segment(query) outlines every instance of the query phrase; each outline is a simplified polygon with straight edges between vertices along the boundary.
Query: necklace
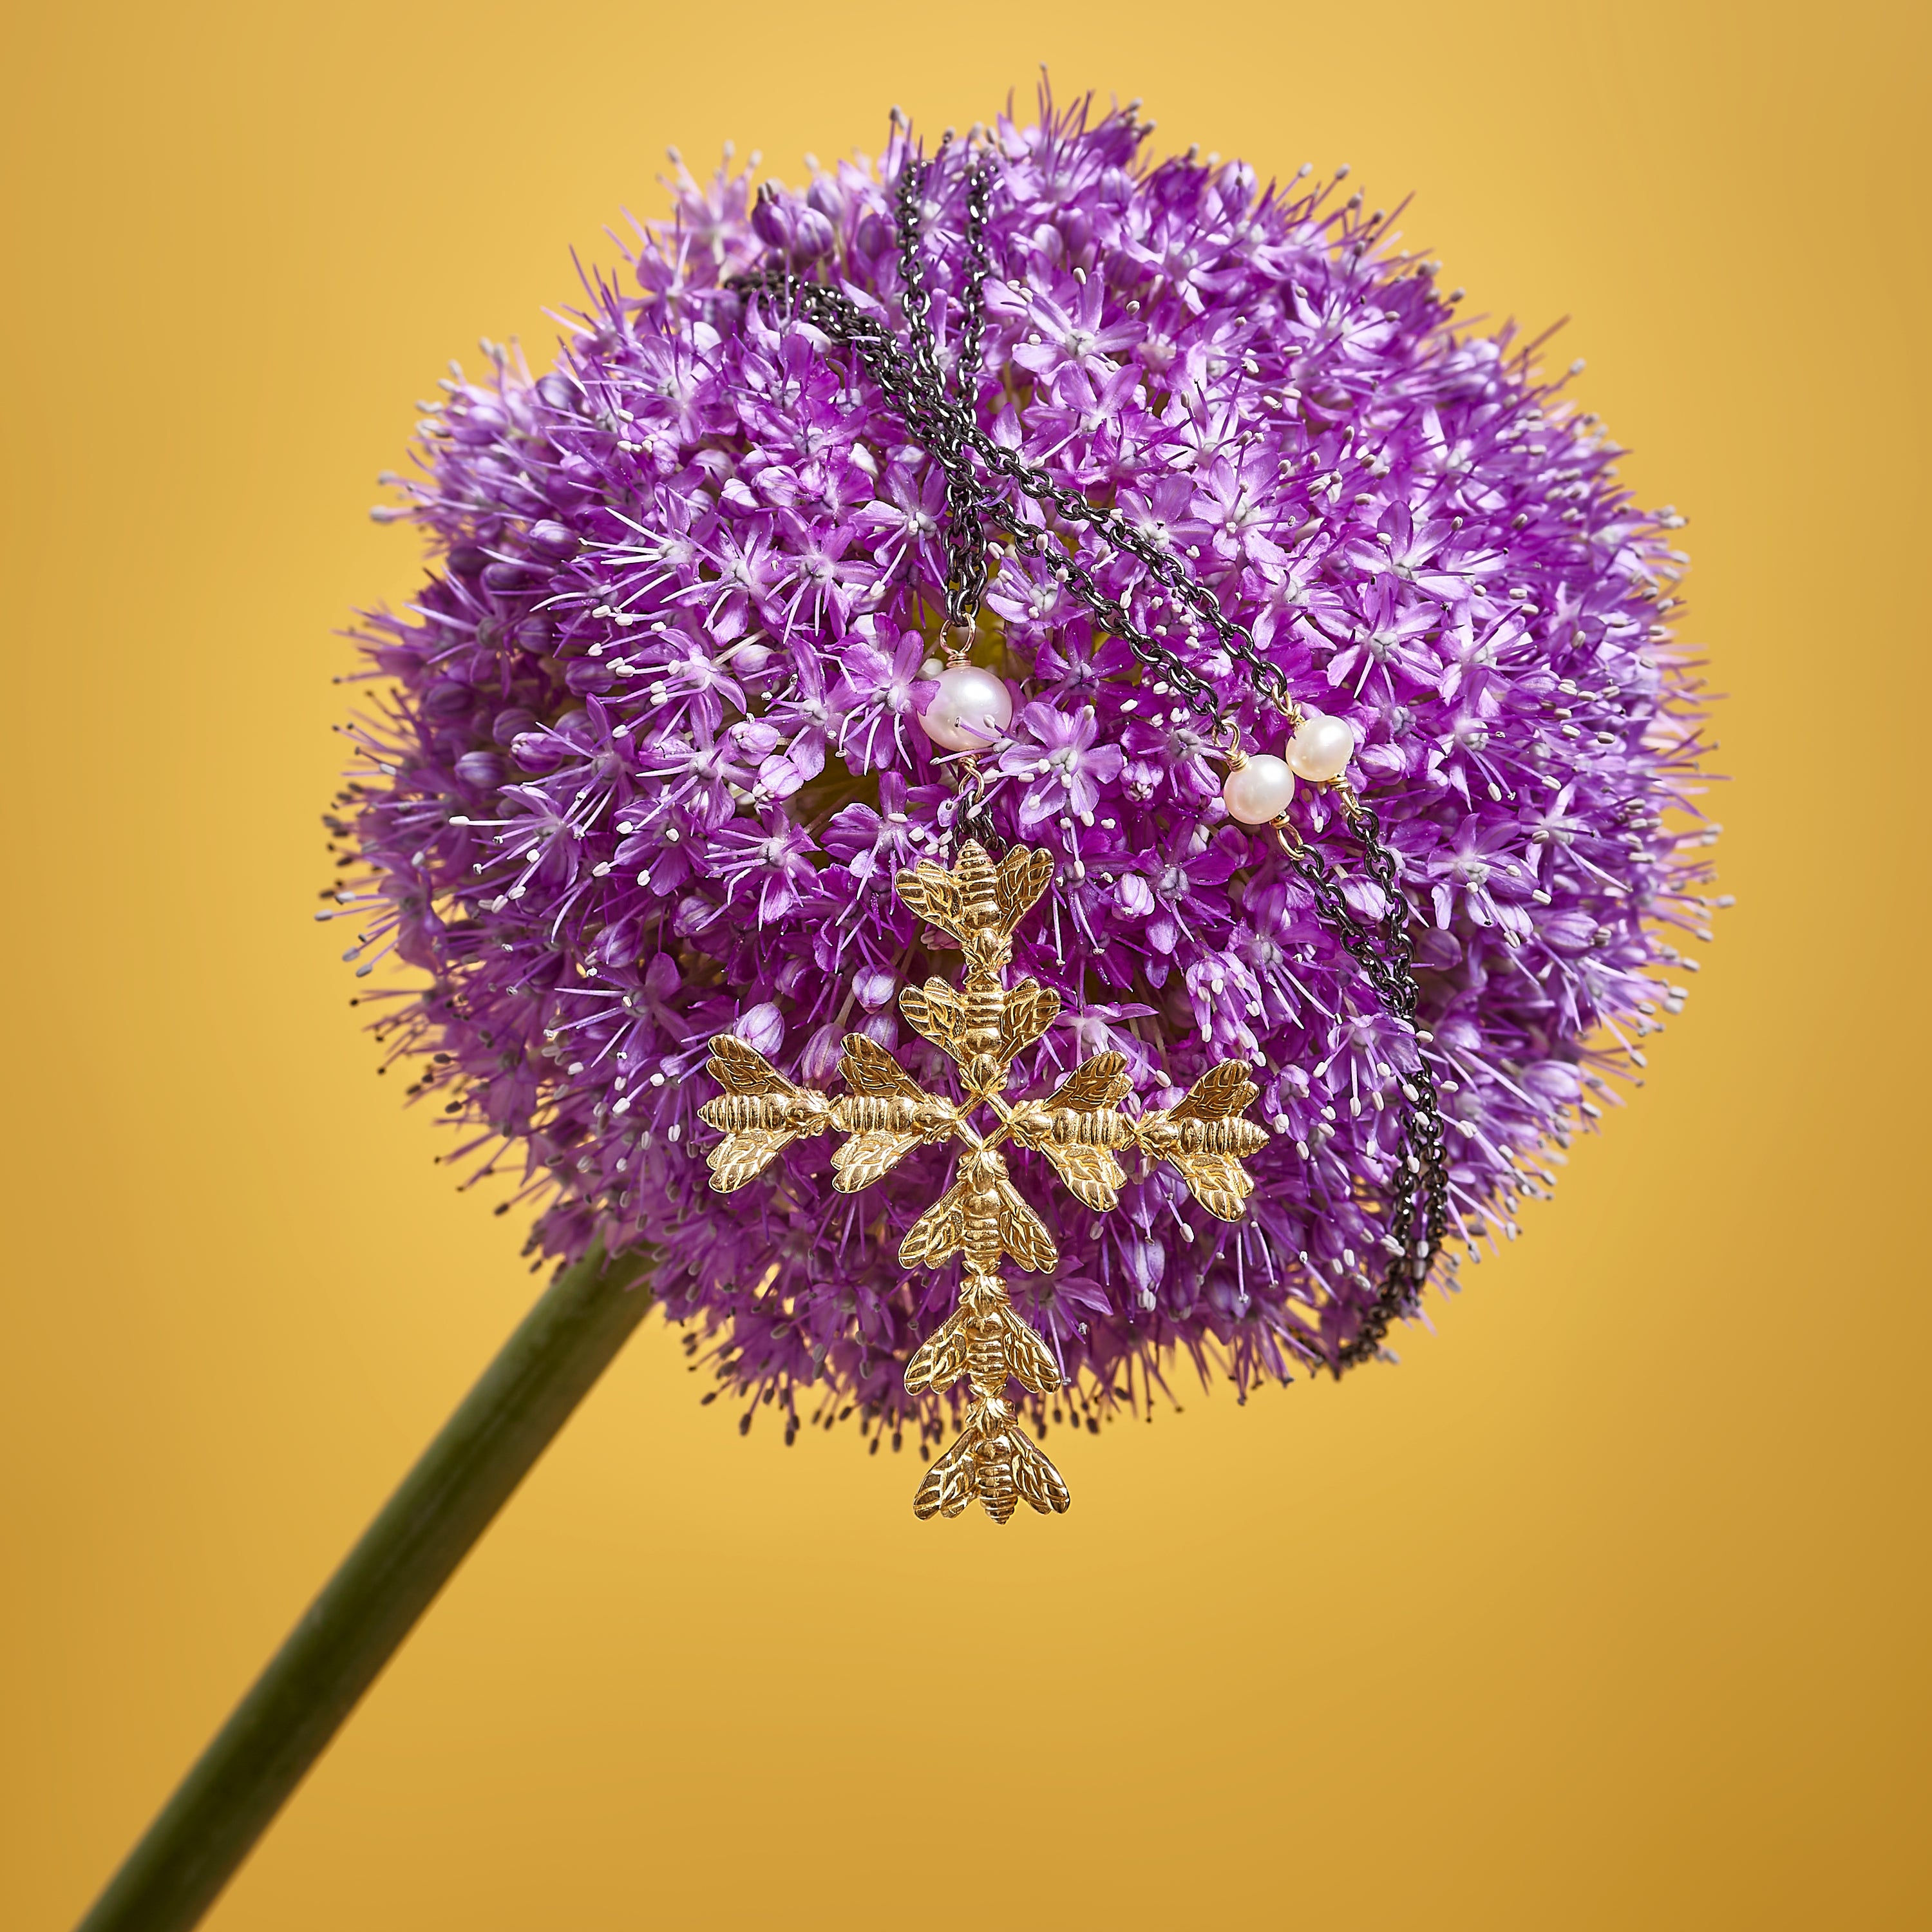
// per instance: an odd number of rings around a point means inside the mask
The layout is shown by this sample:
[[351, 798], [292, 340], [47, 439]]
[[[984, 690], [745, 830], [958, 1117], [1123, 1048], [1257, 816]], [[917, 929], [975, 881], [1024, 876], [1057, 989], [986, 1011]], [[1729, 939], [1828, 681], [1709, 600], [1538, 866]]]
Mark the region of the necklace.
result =
[[[742, 295], [849, 348], [945, 478], [946, 506], [944, 662], [922, 728], [952, 758], [959, 778], [950, 868], [924, 860], [895, 880], [896, 896], [964, 950], [962, 987], [935, 979], [900, 992], [901, 1012], [958, 1068], [964, 1097], [956, 1104], [926, 1092], [882, 1046], [862, 1034], [847, 1036], [838, 1069], [849, 1090], [836, 1100], [790, 1082], [746, 1042], [728, 1033], [712, 1041], [708, 1070], [724, 1090], [700, 1113], [723, 1137], [708, 1156], [716, 1191], [745, 1186], [794, 1140], [834, 1131], [848, 1136], [832, 1156], [838, 1190], [868, 1186], [915, 1146], [958, 1140], [964, 1150], [953, 1184], [904, 1237], [898, 1256], [908, 1268], [964, 1262], [958, 1307], [908, 1362], [904, 1386], [914, 1395], [968, 1380], [971, 1398], [959, 1439], [929, 1468], [914, 1498], [916, 1515], [956, 1515], [975, 1499], [1003, 1523], [1022, 1499], [1042, 1513], [1069, 1507], [1066, 1483], [1017, 1424], [1008, 1381], [1043, 1396], [1061, 1386], [1058, 1364], [1007, 1298], [1000, 1264], [1043, 1273], [1059, 1260], [1048, 1232], [1011, 1183], [1000, 1149], [1008, 1143], [1043, 1154], [1074, 1196], [1096, 1212], [1114, 1208], [1126, 1178], [1115, 1154], [1128, 1148], [1172, 1165], [1202, 1206], [1222, 1220], [1238, 1220], [1254, 1184], [1240, 1162], [1266, 1143], [1268, 1131], [1241, 1117], [1258, 1091], [1240, 1060], [1211, 1067], [1174, 1108], [1121, 1113], [1129, 1084], [1118, 1053], [1094, 1054], [1041, 1100], [1006, 1100], [1013, 1060], [1058, 1016], [1060, 997], [1029, 979], [1006, 986], [1014, 926], [1050, 883], [1052, 856], [1022, 845], [1006, 850], [994, 827], [976, 754], [997, 741], [1012, 717], [1006, 684], [969, 661], [988, 574], [988, 530], [1050, 571], [1151, 674], [1151, 696], [1199, 714], [1222, 749], [1224, 806], [1238, 824], [1269, 829], [1379, 1004], [1423, 1044], [1406, 902], [1376, 814], [1343, 777], [1354, 747], [1348, 725], [1302, 706], [1246, 630], [1168, 550], [1114, 511], [1055, 482], [980, 428], [970, 390], [983, 337], [991, 169], [982, 154], [968, 174], [961, 328], [950, 384], [940, 368], [921, 244], [921, 206], [931, 164], [909, 154], [901, 166], [895, 209], [908, 346], [844, 292], [779, 266], [754, 272], [733, 284]], [[1402, 1084], [1401, 1154], [1387, 1195], [1382, 1274], [1372, 1311], [1332, 1364], [1339, 1373], [1379, 1352], [1390, 1323], [1412, 1312], [1446, 1230], [1447, 1167], [1435, 1078], [1420, 1051]], [[1288, 819], [1298, 778], [1331, 793], [1381, 900], [1381, 918], [1366, 924], [1346, 904], [1339, 874]], [[1224, 706], [1211, 684], [1151, 629], [1155, 608], [1177, 621], [1186, 639], [1222, 650], [1246, 672], [1257, 718], [1271, 711], [1288, 728], [1284, 757], [1244, 749], [1245, 706]], [[1148, 616], [1106, 593], [1078, 556], [1081, 532], [1136, 559], [1148, 572]]]

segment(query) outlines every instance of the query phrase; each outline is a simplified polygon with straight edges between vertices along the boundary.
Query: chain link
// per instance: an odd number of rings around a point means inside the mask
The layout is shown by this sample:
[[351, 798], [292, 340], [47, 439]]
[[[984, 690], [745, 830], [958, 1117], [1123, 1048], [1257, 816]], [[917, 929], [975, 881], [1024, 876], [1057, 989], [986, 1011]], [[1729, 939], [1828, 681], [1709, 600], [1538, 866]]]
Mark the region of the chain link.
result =
[[[962, 316], [950, 383], [940, 367], [922, 239], [926, 188], [946, 146], [932, 162], [908, 154], [901, 166], [894, 200], [901, 307], [910, 354], [881, 319], [838, 290], [774, 265], [735, 278], [728, 286], [782, 320], [802, 320], [854, 353], [945, 479], [947, 656], [958, 659], [968, 650], [988, 575], [988, 530], [1043, 566], [1156, 675], [1154, 694], [1178, 698], [1216, 737], [1241, 730], [1238, 708], [1225, 704], [1211, 682], [1136, 620], [1125, 602], [1105, 592], [1064, 531], [1082, 529], [1137, 561], [1174, 604], [1189, 611], [1188, 637], [1198, 644], [1204, 631], [1246, 672], [1256, 698], [1294, 728], [1306, 714], [1246, 630], [1160, 538], [1052, 478], [980, 428], [976, 402], [985, 331], [984, 284], [992, 267], [986, 233], [993, 178], [991, 157], [982, 151], [968, 169]], [[1310, 891], [1322, 922], [1357, 964], [1380, 1005], [1418, 1038], [1414, 1069], [1402, 1076], [1401, 1142], [1387, 1203], [1388, 1259], [1372, 1307], [1328, 1357], [1334, 1376], [1382, 1352], [1390, 1324], [1416, 1312], [1421, 1290], [1447, 1234], [1448, 1168], [1438, 1093], [1420, 1029], [1409, 908], [1377, 814], [1342, 783], [1332, 788], [1383, 908], [1378, 920], [1366, 925], [1348, 906], [1340, 875], [1283, 820], [1275, 827], [1289, 866]], [[952, 836], [1001, 850], [976, 761], [963, 759]], [[1042, 513], [1036, 523], [989, 484], [1001, 480]]]
[[1371, 1310], [1330, 1360], [1335, 1376], [1379, 1352], [1390, 1323], [1415, 1312], [1422, 1287], [1447, 1234], [1448, 1172], [1445, 1133], [1435, 1076], [1425, 1050], [1429, 1036], [1417, 1026], [1420, 992], [1413, 971], [1409, 908], [1400, 887], [1396, 860], [1383, 841], [1378, 816], [1348, 790], [1338, 787], [1343, 818], [1361, 846], [1364, 866], [1378, 890], [1383, 910], [1375, 933], [1363, 925], [1346, 902], [1341, 881], [1324, 858], [1279, 822], [1276, 832], [1291, 866], [1310, 890], [1324, 922], [1358, 963], [1385, 1010], [1416, 1032], [1418, 1047], [1414, 1070], [1402, 1075], [1401, 1144], [1390, 1200], [1385, 1246], [1393, 1250]]
[[1010, 844], [999, 832], [985, 791], [983, 776], [975, 757], [968, 754], [960, 758], [958, 793], [950, 830], [950, 851], [956, 863], [964, 843], [976, 842], [995, 862], [1005, 857]]
[[[940, 368], [922, 238], [925, 192], [933, 164], [910, 158], [901, 170], [896, 197], [896, 237], [901, 266], [901, 305], [912, 349], [910, 386], [927, 405], [928, 432], [950, 446], [952, 460], [940, 457], [947, 495], [946, 626], [951, 635], [950, 655], [964, 656], [989, 574], [982, 536], [986, 492], [964, 454], [959, 431], [973, 420], [984, 328], [983, 283], [988, 263], [983, 234], [990, 202], [990, 170], [983, 159], [974, 162], [968, 176], [968, 275], [963, 296], [963, 320], [950, 392]], [[910, 420], [910, 392], [894, 395], [887, 393]]]

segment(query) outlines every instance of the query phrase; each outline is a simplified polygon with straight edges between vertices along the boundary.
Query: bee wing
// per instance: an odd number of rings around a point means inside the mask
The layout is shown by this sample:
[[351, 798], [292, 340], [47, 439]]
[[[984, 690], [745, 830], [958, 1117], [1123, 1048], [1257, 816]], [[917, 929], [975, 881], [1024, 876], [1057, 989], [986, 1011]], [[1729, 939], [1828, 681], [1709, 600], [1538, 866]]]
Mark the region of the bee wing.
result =
[[967, 1024], [965, 1004], [955, 989], [935, 977], [922, 988], [908, 987], [902, 990], [898, 1000], [902, 1012], [915, 1029], [962, 1063], [966, 1057], [962, 1045]]
[[895, 892], [910, 910], [956, 939], [964, 940], [963, 903], [960, 889], [947, 872], [930, 861], [921, 861], [916, 866], [900, 871], [893, 881]]
[[1097, 1054], [1075, 1069], [1041, 1104], [1046, 1109], [1065, 1106], [1088, 1112], [1116, 1105], [1126, 1094], [1131, 1082], [1125, 1072], [1125, 1056], [1112, 1051]]
[[856, 1134], [836, 1149], [832, 1158], [836, 1190], [854, 1193], [869, 1185], [887, 1172], [920, 1138], [916, 1133], [874, 1130]]
[[1074, 1195], [1094, 1211], [1106, 1212], [1118, 1204], [1118, 1189], [1124, 1184], [1125, 1174], [1112, 1153], [1105, 1148], [1043, 1139], [1029, 1142], [1048, 1158]]
[[1012, 1447], [1012, 1468], [1015, 1487], [1023, 1498], [1038, 1513], [1064, 1513], [1070, 1507], [1070, 1492], [1057, 1468], [1041, 1449], [1016, 1426], [1010, 1426], [1007, 1432]]
[[969, 1342], [964, 1320], [956, 1311], [912, 1356], [904, 1372], [904, 1386], [908, 1394], [917, 1395], [929, 1388], [943, 1390], [950, 1386], [967, 1370]]
[[937, 1514], [951, 1517], [958, 1515], [970, 1502], [974, 1493], [976, 1469], [974, 1453], [979, 1436], [978, 1425], [970, 1421], [953, 1446], [931, 1466], [916, 1492], [913, 1506], [915, 1516], [922, 1521]]
[[1226, 1153], [1192, 1152], [1170, 1154], [1168, 1156], [1201, 1204], [1218, 1218], [1231, 1222], [1240, 1219], [1246, 1198], [1252, 1192], [1254, 1183], [1234, 1156]]
[[863, 1034], [853, 1033], [844, 1036], [840, 1071], [854, 1094], [871, 1097], [892, 1098], [902, 1096], [922, 1097], [921, 1088], [886, 1048]]
[[778, 1072], [763, 1056], [736, 1036], [727, 1034], [715, 1036], [710, 1043], [707, 1071], [730, 1094], [793, 1096], [800, 1090], [794, 1084]]
[[1211, 1068], [1198, 1078], [1182, 1101], [1172, 1111], [1172, 1118], [1177, 1120], [1190, 1118], [1218, 1119], [1242, 1112], [1253, 1101], [1258, 1090], [1250, 1077], [1250, 1067], [1242, 1061], [1228, 1060]]
[[1015, 1377], [1035, 1394], [1044, 1396], [1055, 1393], [1063, 1384], [1059, 1367], [1041, 1336], [1010, 1306], [1000, 1312], [1003, 1337], [1009, 1368]]
[[1002, 1178], [998, 1183], [999, 1229], [1006, 1252], [1022, 1270], [1036, 1273], [1048, 1271], [1058, 1264], [1058, 1250], [1044, 1225], [1009, 1180]]
[[730, 1133], [711, 1149], [707, 1158], [714, 1191], [730, 1192], [752, 1180], [787, 1145], [797, 1137], [792, 1131], [751, 1129]]
[[1036, 981], [1028, 978], [1008, 992], [1001, 1016], [1000, 1058], [1008, 1061], [1042, 1035], [1058, 1013], [1061, 1000], [1058, 993], [1041, 987]]
[[1004, 926], [1010, 932], [1020, 916], [1039, 899], [1052, 876], [1054, 862], [1051, 853], [1045, 850], [1018, 847], [1009, 852], [999, 866], [997, 878], [998, 898]]
[[962, 1205], [964, 1197], [964, 1183], [958, 1183], [923, 1213], [902, 1240], [898, 1256], [901, 1265], [910, 1268], [926, 1265], [939, 1267], [958, 1250], [964, 1238]]

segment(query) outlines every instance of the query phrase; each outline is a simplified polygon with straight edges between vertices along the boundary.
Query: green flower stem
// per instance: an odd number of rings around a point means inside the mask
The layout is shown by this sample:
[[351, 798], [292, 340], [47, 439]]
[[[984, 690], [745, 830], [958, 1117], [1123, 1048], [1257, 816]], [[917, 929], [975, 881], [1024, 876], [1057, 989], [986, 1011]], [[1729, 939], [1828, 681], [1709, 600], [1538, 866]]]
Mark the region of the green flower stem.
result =
[[184, 1932], [198, 1922], [387, 1661], [650, 1308], [649, 1256], [634, 1252], [607, 1264], [599, 1248], [557, 1276], [352, 1550], [82, 1920], [80, 1932]]

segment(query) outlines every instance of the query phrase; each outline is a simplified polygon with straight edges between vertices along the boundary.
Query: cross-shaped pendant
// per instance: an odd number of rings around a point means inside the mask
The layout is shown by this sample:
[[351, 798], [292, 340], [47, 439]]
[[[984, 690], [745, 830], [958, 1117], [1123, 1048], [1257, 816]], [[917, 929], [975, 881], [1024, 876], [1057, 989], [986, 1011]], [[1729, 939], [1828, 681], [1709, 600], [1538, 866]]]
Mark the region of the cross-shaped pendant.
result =
[[[914, 1501], [916, 1516], [958, 1515], [976, 1496], [996, 1522], [1006, 1522], [1022, 1498], [1038, 1511], [1065, 1511], [1071, 1498], [1059, 1472], [1023, 1431], [1005, 1392], [1010, 1378], [1041, 1397], [1060, 1388], [1061, 1372], [1040, 1337], [1010, 1306], [999, 1269], [1004, 1256], [1025, 1272], [1051, 1271], [1059, 1257], [1048, 1230], [1011, 1183], [1000, 1148], [1007, 1141], [1045, 1155], [1078, 1199], [1096, 1212], [1112, 1209], [1126, 1177], [1114, 1156], [1130, 1147], [1172, 1164], [1208, 1211], [1226, 1221], [1239, 1220], [1253, 1184], [1240, 1162], [1268, 1140], [1266, 1130], [1240, 1117], [1258, 1092], [1244, 1062], [1223, 1061], [1202, 1076], [1178, 1106], [1127, 1116], [1118, 1108], [1130, 1088], [1123, 1054], [1104, 1052], [1081, 1064], [1044, 1098], [1011, 1102], [1004, 1097], [1014, 1058], [1043, 1034], [1060, 1011], [1060, 996], [1029, 978], [1006, 987], [1013, 926], [1046, 890], [1054, 864], [1048, 852], [1016, 847], [996, 866], [979, 843], [966, 842], [950, 871], [927, 860], [898, 874], [894, 889], [910, 908], [960, 944], [966, 957], [960, 990], [936, 978], [901, 992], [898, 1004], [911, 1025], [950, 1055], [959, 1070], [964, 1096], [956, 1103], [925, 1092], [885, 1048], [860, 1033], [846, 1036], [840, 1069], [849, 1090], [836, 1100], [789, 1082], [746, 1042], [728, 1034], [712, 1040], [708, 1070], [726, 1090], [700, 1109], [701, 1118], [725, 1136], [709, 1156], [712, 1187], [722, 1193], [745, 1185], [792, 1140], [834, 1130], [850, 1137], [832, 1154], [836, 1188], [854, 1192], [884, 1175], [912, 1147], [956, 1139], [964, 1150], [952, 1186], [909, 1229], [898, 1250], [903, 1266], [938, 1268], [962, 1253], [964, 1269], [957, 1309], [913, 1356], [904, 1372], [907, 1391], [943, 1390], [967, 1376], [973, 1397], [960, 1438], [927, 1472]], [[984, 1108], [995, 1123], [982, 1133], [973, 1118]]]

